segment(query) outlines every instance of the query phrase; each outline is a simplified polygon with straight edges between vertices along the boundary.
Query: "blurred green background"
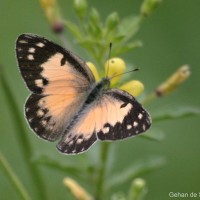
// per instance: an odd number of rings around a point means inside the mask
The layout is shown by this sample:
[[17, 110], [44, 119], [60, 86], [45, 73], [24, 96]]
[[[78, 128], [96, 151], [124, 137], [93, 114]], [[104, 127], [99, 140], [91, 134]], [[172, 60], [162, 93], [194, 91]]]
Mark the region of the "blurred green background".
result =
[[[200, 0], [165, 0], [143, 24], [140, 30], [136, 36], [143, 41], [143, 47], [127, 54], [123, 56], [126, 62], [134, 64], [142, 69], [135, 77], [143, 82], [147, 93], [153, 90], [182, 64], [189, 64], [191, 67], [192, 74], [188, 81], [183, 84], [177, 91], [169, 96], [157, 100], [147, 107], [149, 112], [153, 114], [154, 112], [172, 107], [175, 109], [180, 106], [187, 106], [196, 107], [200, 106], [200, 95], [199, 91], [200, 83], [200, 11]], [[161, 129], [165, 132], [165, 140], [159, 143], [152, 142], [139, 137], [132, 139], [116, 142], [112, 144], [112, 150], [118, 156], [110, 161], [111, 165], [110, 172], [121, 170], [136, 160], [158, 155], [166, 157], [166, 164], [163, 168], [142, 177], [147, 181], [148, 190], [147, 199], [152, 200], [164, 200], [171, 199], [168, 192], [200, 192], [200, 134], [199, 115], [182, 119], [170, 120], [163, 122], [153, 124], [153, 127]], [[18, 106], [23, 116], [23, 106], [26, 98], [29, 93], [26, 88], [18, 71], [15, 54], [15, 42], [18, 35], [22, 33], [35, 33], [46, 37], [58, 43], [58, 39], [51, 31], [38, 1], [33, 1], [21, 0], [17, 1], [5, 0], [0, 0], [0, 65], [4, 67], [5, 74], [14, 95]], [[7, 159], [16, 173], [20, 178], [34, 199], [37, 195], [32, 188], [32, 183], [29, 179], [19, 144], [16, 136], [15, 127], [13, 124], [12, 108], [8, 105], [3, 91], [2, 85], [0, 85], [0, 149]], [[95, 162], [96, 151], [98, 147], [98, 144], [90, 149], [87, 153], [76, 156], [68, 156], [58, 153], [54, 143], [48, 143], [41, 140], [28, 130], [28, 125], [26, 124], [27, 131], [31, 133], [28, 136], [32, 144], [35, 156], [41, 154], [47, 154], [59, 161], [74, 162], [80, 163], [84, 166], [85, 158], [89, 155], [95, 158], [89, 162]], [[58, 199], [73, 199], [62, 183], [63, 178], [70, 175], [44, 166], [40, 166], [45, 184], [46, 192], [49, 200]], [[138, 13], [141, 2], [141, 0], [131, 0], [121, 1], [109, 0], [105, 1], [89, 0], [90, 4], [98, 9], [102, 16], [106, 16], [113, 11], [117, 11], [121, 17]], [[19, 199], [15, 191], [1, 169], [0, 172], [0, 200]], [[66, 18], [73, 18], [72, 4], [72, 0], [60, 0], [59, 2], [62, 12]], [[77, 53], [86, 60], [84, 50], [73, 43], [72, 50]], [[130, 182], [115, 189], [115, 191], [127, 192]], [[77, 181], [85, 185], [81, 180]], [[91, 188], [87, 184], [85, 188]]]

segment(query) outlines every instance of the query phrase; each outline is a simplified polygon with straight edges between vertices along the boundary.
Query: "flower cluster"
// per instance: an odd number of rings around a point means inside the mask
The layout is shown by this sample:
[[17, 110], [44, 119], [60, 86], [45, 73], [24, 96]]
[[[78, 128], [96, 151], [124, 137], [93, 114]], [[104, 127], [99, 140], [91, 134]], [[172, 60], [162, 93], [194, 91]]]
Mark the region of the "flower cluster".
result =
[[[126, 68], [126, 64], [125, 64], [124, 60], [118, 57], [114, 57], [116, 58], [112, 58], [107, 61], [104, 66], [104, 72], [105, 70], [104, 76], [113, 77], [112, 79], [111, 77], [111, 87], [119, 87], [119, 88], [128, 92], [134, 96], [138, 96], [143, 92], [144, 88], [144, 87], [143, 83], [138, 80], [131, 80], [127, 82], [120, 85], [120, 80], [125, 72]], [[96, 68], [93, 63], [89, 62], [87, 64], [93, 73], [95, 77], [96, 81], [98, 81], [100, 80], [100, 76]]]

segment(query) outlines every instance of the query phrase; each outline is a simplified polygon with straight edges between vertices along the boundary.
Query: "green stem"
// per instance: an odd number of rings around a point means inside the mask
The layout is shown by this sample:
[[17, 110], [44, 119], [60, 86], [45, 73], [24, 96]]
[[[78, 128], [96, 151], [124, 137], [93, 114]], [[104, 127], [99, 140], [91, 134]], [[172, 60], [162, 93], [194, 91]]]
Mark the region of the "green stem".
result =
[[8, 177], [11, 182], [21, 198], [22, 199], [27, 200], [31, 200], [31, 199], [25, 188], [22, 184], [19, 179], [10, 166], [8, 162], [1, 152], [0, 153], [0, 164]]
[[24, 120], [22, 117], [21, 113], [18, 108], [18, 106], [16, 102], [16, 98], [14, 96], [6, 78], [6, 74], [4, 72], [2, 66], [0, 69], [0, 81], [3, 87], [6, 99], [10, 109], [12, 113], [11, 114], [12, 120], [13, 118], [13, 123], [15, 127], [16, 133], [17, 139], [18, 137], [19, 146], [24, 157], [31, 179], [34, 183], [35, 188], [35, 192], [40, 198], [42, 200], [46, 199], [45, 196], [43, 184], [40, 173], [36, 165], [33, 165], [30, 161], [31, 156], [32, 158], [32, 150], [31, 145], [28, 138], [28, 135], [24, 126]]
[[109, 150], [110, 144], [109, 142], [102, 142], [101, 146], [100, 157], [100, 165], [99, 167], [97, 180], [96, 185], [96, 193], [95, 197], [97, 197], [94, 199], [98, 200], [102, 200], [103, 199], [104, 187], [105, 178], [106, 170], [107, 163]]

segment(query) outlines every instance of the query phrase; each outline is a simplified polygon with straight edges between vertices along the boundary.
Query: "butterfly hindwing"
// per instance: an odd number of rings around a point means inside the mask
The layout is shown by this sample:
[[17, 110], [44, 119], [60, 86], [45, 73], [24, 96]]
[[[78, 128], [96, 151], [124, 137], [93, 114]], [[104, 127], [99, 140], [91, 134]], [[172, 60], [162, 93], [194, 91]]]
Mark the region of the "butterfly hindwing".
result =
[[97, 139], [104, 140], [118, 140], [137, 135], [145, 131], [149, 128], [151, 124], [151, 120], [149, 115], [135, 99], [135, 98], [126, 92], [121, 90], [115, 89], [110, 89], [104, 91], [102, 95], [94, 101], [88, 105], [85, 105], [77, 117], [75, 117], [71, 125], [65, 130], [62, 138], [57, 146], [57, 147], [61, 152], [70, 154], [71, 153], [79, 153], [89, 148]]
[[16, 49], [19, 68], [23, 78], [29, 90], [33, 92], [27, 100], [25, 107], [25, 114], [29, 123], [31, 128], [41, 137], [48, 140], [56, 140], [62, 133], [65, 128], [70, 122], [73, 117], [79, 110], [86, 99], [88, 90], [95, 81], [92, 73], [83, 61], [69, 51], [64, 49], [58, 45], [44, 38], [35, 35], [27, 34], [23, 34], [18, 37], [16, 45]]
[[151, 125], [151, 119], [148, 113], [142, 106], [133, 96], [126, 92], [118, 89], [111, 89], [106, 91], [103, 97], [103, 100], [101, 104], [101, 110], [105, 116], [105, 120], [102, 119], [103, 123], [98, 127], [97, 131], [97, 135], [98, 139], [103, 140], [118, 140], [134, 136], [146, 131]]
[[47, 140], [52, 141], [56, 140], [62, 133], [64, 129], [71, 121], [71, 120], [78, 111], [82, 105], [85, 99], [85, 95], [83, 94], [79, 94], [79, 97], [66, 95], [47, 95], [31, 94], [27, 100], [25, 106], [25, 115], [30, 126], [34, 131], [38, 135], [43, 138]]

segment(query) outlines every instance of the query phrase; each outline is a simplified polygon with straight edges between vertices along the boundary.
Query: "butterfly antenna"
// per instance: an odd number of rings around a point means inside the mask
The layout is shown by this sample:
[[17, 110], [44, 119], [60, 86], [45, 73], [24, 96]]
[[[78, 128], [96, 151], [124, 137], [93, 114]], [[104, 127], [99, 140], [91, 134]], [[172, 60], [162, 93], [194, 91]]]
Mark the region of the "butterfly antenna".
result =
[[111, 78], [110, 76], [110, 80], [115, 77], [123, 75], [129, 73], [137, 71], [141, 70], [139, 69], [141, 68], [136, 68], [134, 69], [133, 69], [129, 71], [115, 75], [114, 74]]
[[106, 72], [106, 77], [108, 77], [109, 67], [109, 62], [111, 55], [112, 43], [110, 42], [109, 46], [108, 59], [108, 65], [107, 63], [108, 66]]

